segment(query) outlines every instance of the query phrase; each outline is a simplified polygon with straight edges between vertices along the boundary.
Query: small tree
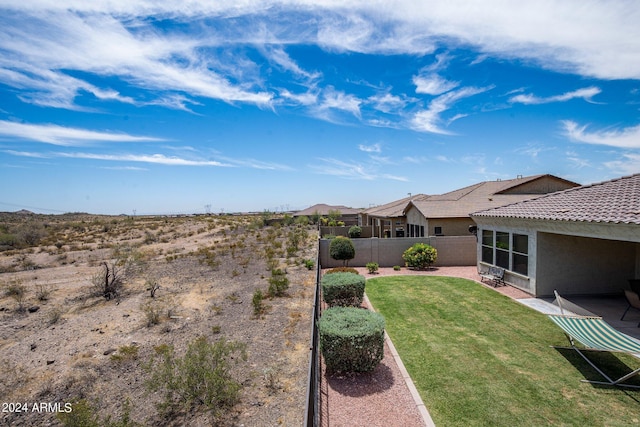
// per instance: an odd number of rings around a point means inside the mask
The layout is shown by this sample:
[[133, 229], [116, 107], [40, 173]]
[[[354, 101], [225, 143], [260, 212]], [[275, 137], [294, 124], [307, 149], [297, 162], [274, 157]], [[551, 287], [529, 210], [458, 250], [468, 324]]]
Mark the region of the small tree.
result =
[[334, 260], [343, 260], [343, 266], [347, 266], [349, 261], [355, 257], [355, 247], [350, 239], [342, 236], [339, 236], [331, 241], [329, 248], [330, 255]]
[[437, 259], [437, 250], [428, 244], [422, 243], [416, 243], [405, 251], [402, 256], [405, 262], [408, 267], [418, 269], [420, 270], [429, 268]]

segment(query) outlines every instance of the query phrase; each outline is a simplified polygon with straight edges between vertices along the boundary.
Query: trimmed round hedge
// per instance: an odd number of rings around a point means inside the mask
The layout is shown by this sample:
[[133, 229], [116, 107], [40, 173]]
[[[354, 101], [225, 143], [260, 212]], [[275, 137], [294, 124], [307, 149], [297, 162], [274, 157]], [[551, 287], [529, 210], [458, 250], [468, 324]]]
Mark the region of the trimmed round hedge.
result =
[[336, 260], [342, 260], [344, 266], [348, 265], [348, 261], [355, 257], [355, 248], [352, 242], [349, 238], [342, 236], [338, 236], [331, 240], [329, 247], [329, 253], [331, 257]]
[[333, 307], [324, 311], [318, 323], [320, 339], [320, 346], [327, 370], [331, 373], [340, 372], [370, 372], [377, 366], [384, 356], [384, 331], [385, 323], [384, 318], [380, 314], [364, 309], [352, 307]]
[[349, 272], [337, 272], [339, 273], [327, 274], [322, 277], [321, 282], [323, 299], [330, 307], [339, 306], [352, 306], [357, 307], [361, 305], [364, 295], [366, 279], [361, 275]]

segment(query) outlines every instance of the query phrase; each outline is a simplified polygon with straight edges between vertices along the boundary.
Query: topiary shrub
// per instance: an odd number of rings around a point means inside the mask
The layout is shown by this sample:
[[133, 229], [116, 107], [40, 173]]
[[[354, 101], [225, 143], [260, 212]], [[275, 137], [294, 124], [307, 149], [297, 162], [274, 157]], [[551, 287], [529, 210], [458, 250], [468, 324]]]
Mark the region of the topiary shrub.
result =
[[342, 236], [337, 236], [336, 238], [332, 239], [329, 248], [329, 253], [331, 257], [336, 260], [342, 260], [344, 266], [348, 266], [348, 261], [355, 257], [355, 249], [353, 244], [350, 239]]
[[325, 310], [318, 324], [320, 340], [320, 346], [328, 373], [343, 372], [370, 372], [377, 366], [384, 356], [384, 330], [385, 324], [384, 319], [380, 314], [359, 308], [349, 307], [335, 307]]
[[421, 270], [429, 268], [437, 259], [437, 250], [428, 244], [422, 243], [416, 243], [405, 251], [402, 256], [405, 262], [408, 267]]
[[357, 238], [361, 237], [362, 229], [360, 226], [356, 225], [352, 226], [351, 226], [348, 231], [348, 234], [350, 238]]
[[336, 273], [323, 276], [321, 281], [323, 300], [330, 306], [350, 306], [359, 307], [363, 299], [366, 279], [362, 276], [357, 274], [347, 272], [345, 273]]

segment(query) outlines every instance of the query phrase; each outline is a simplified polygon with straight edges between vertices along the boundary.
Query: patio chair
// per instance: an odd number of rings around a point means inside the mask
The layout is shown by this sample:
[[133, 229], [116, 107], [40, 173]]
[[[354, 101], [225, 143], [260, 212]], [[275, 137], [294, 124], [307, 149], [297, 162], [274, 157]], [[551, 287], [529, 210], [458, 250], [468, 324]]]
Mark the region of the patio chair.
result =
[[[624, 289], [624, 291], [626, 299], [627, 299], [628, 305], [620, 320], [623, 320], [629, 309], [634, 308], [640, 311], [640, 297], [636, 292], [629, 290]], [[637, 326], [640, 327], [640, 321]]]
[[[636, 388], [640, 388], [638, 385], [624, 384], [623, 382], [640, 373], [640, 367], [617, 379], [613, 380], [584, 355], [583, 350], [627, 353], [640, 358], [640, 340], [631, 337], [614, 329], [600, 317], [548, 314], [550, 319], [563, 330], [571, 347], [562, 347], [554, 346], [554, 348], [573, 349], [607, 381], [580, 380], [588, 383], [604, 385]], [[576, 341], [584, 345], [582, 349], [576, 346]]]

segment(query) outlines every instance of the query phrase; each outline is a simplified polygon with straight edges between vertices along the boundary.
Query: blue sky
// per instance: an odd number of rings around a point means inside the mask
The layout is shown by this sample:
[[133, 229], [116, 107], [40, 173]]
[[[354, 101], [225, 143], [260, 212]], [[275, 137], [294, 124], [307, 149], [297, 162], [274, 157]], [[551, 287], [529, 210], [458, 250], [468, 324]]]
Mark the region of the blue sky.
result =
[[368, 207], [418, 193], [439, 194], [481, 181], [548, 173], [585, 184], [640, 172], [640, 9], [634, 1], [426, 1], [417, 6], [415, 1], [167, 1], [0, 0], [0, 211], [26, 209], [42, 213], [83, 212], [112, 214], [187, 213], [301, 209], [316, 203]]

